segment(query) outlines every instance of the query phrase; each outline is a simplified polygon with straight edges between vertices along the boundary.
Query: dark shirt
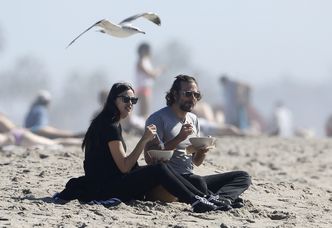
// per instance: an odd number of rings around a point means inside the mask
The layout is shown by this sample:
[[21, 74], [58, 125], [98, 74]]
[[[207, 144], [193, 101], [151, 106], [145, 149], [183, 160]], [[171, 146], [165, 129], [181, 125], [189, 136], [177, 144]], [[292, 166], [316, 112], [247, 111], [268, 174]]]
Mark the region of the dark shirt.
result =
[[115, 162], [112, 156], [108, 143], [111, 141], [115, 141], [120, 140], [122, 143], [126, 152], [126, 146], [122, 136], [122, 129], [120, 124], [114, 123], [108, 126], [104, 126], [102, 131], [97, 133], [97, 139], [85, 148], [85, 158], [84, 165], [85, 175], [88, 179], [94, 183], [102, 183], [107, 182], [115, 178], [122, 177], [120, 176], [125, 175], [120, 171]]
[[[100, 123], [103, 127], [97, 129], [103, 129], [99, 132], [93, 132], [94, 140], [89, 141], [89, 145], [85, 145], [85, 156], [84, 165], [85, 175], [78, 178], [72, 178], [67, 182], [66, 187], [58, 196], [60, 199], [67, 200], [79, 199], [80, 201], [87, 202], [94, 200], [105, 200], [111, 198], [117, 181], [121, 181], [122, 177], [126, 175], [119, 170], [112, 156], [108, 143], [111, 141], [121, 141], [126, 152], [126, 146], [122, 136], [122, 130], [121, 125], [116, 123], [107, 125]], [[138, 167], [138, 163], [136, 162], [134, 169]]]

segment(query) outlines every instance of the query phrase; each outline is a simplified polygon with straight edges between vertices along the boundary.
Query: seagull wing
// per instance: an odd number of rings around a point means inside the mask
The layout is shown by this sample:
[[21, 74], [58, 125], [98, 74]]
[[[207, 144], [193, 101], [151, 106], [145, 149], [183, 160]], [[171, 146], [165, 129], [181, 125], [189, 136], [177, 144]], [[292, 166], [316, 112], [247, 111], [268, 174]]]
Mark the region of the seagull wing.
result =
[[71, 45], [81, 36], [95, 26], [96, 26], [103, 21], [105, 20], [101, 20], [95, 23], [85, 30], [73, 40], [70, 42], [66, 48], [67, 48]]
[[120, 25], [126, 23], [128, 23], [138, 18], [143, 17], [158, 25], [161, 25], [161, 21], [158, 15], [152, 12], [149, 12], [145, 13], [134, 15], [130, 17], [125, 19], [119, 23]]
[[121, 30], [121, 26], [120, 26], [109, 21], [104, 19], [105, 20], [102, 20], [96, 25], [102, 28], [110, 33], [112, 33], [114, 31]]

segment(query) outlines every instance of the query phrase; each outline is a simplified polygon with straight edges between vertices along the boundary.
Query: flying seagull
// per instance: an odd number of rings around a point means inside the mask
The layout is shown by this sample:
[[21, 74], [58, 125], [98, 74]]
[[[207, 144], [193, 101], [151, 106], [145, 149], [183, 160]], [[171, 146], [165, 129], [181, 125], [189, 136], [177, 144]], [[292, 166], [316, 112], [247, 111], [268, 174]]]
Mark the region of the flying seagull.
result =
[[78, 36], [68, 44], [67, 48], [71, 45], [81, 36], [85, 33], [92, 28], [96, 26], [100, 27], [102, 29], [98, 30], [98, 31], [109, 35], [122, 38], [130, 36], [139, 33], [145, 34], [145, 32], [134, 26], [130, 23], [132, 21], [138, 18], [143, 17], [160, 26], [161, 25], [161, 21], [158, 15], [152, 12], [147, 12], [145, 13], [137, 14], [125, 19], [118, 24], [113, 23], [105, 19], [99, 21], [95, 23], [84, 31]]

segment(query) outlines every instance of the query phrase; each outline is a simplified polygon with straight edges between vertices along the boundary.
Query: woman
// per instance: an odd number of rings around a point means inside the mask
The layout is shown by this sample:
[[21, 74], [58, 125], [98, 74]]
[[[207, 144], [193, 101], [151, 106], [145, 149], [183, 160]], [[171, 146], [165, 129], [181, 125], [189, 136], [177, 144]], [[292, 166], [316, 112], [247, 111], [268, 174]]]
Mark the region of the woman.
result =
[[204, 194], [179, 175], [174, 172], [166, 163], [161, 163], [139, 167], [137, 161], [143, 150], [147, 142], [153, 139], [156, 133], [156, 127], [152, 125], [147, 126], [143, 135], [134, 149], [128, 156], [126, 153], [126, 145], [123, 139], [120, 121], [128, 116], [131, 112], [138, 99], [135, 95], [132, 86], [126, 83], [115, 83], [108, 94], [107, 100], [102, 110], [93, 120], [84, 138], [81, 149], [85, 150], [85, 159], [84, 164], [85, 176], [71, 179], [67, 184], [65, 189], [57, 197], [64, 200], [78, 199], [87, 202], [94, 200], [105, 200], [115, 197], [124, 202], [135, 199], [142, 199], [147, 192], [156, 186], [161, 185], [175, 196], [179, 198], [183, 202], [191, 204], [194, 212], [204, 212], [217, 209], [217, 206], [204, 198]]
[[138, 58], [136, 66], [136, 76], [137, 94], [140, 100], [139, 115], [145, 118], [147, 118], [150, 110], [153, 86], [156, 79], [163, 71], [161, 67], [154, 67], [152, 63], [151, 50], [151, 46], [147, 43], [141, 43], [138, 48]]

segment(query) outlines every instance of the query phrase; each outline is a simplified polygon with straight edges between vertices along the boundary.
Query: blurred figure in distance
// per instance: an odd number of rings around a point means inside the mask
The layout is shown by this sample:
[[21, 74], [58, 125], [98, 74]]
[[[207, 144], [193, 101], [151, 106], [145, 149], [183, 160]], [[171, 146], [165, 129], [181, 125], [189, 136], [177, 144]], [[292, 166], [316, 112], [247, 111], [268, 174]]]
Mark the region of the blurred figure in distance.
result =
[[137, 95], [140, 101], [139, 104], [139, 115], [145, 118], [149, 115], [151, 106], [151, 99], [153, 86], [156, 79], [162, 72], [162, 68], [158, 67], [154, 67], [152, 63], [151, 50], [151, 46], [147, 43], [141, 43], [138, 48], [138, 58], [136, 66], [136, 87]]
[[51, 94], [46, 90], [40, 90], [37, 95], [30, 108], [26, 116], [25, 121], [25, 127], [29, 129], [32, 132], [38, 135], [48, 138], [52, 139], [59, 138], [65, 138], [82, 137], [82, 134], [75, 134], [69, 131], [58, 129], [49, 125], [49, 115], [48, 108], [51, 101]]

